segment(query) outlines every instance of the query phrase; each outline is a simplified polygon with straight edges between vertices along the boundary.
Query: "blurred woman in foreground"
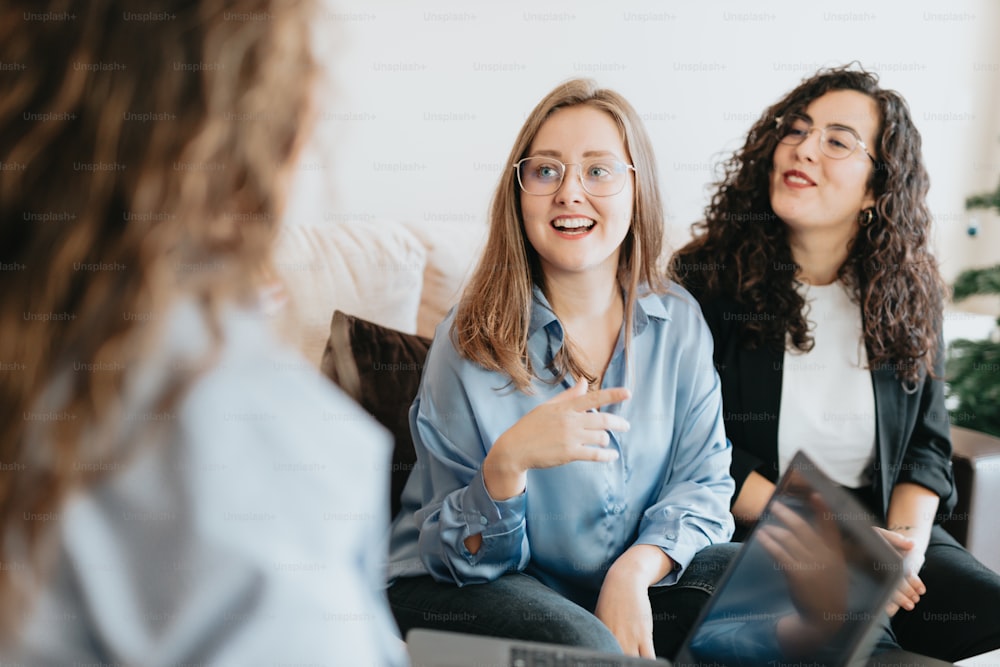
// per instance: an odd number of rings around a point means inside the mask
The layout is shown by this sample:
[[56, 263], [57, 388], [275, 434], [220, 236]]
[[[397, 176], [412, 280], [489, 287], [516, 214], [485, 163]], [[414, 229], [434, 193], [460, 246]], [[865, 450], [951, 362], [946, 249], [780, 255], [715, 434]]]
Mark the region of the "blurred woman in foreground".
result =
[[[306, 1], [172, 2], [139, 14], [126, 1], [90, 0], [66, 3], [6, 3], [0, 16], [0, 61], [13, 66], [0, 74], [0, 204], [2, 283], [0, 310], [0, 529], [0, 657], [32, 664], [211, 664], [304, 663], [397, 664], [402, 657], [380, 589], [380, 572], [365, 565], [386, 524], [387, 438], [365, 415], [273, 337], [256, 305], [258, 287], [251, 277], [263, 273], [308, 118], [317, 70], [307, 37], [314, 4]], [[331, 421], [341, 441], [330, 442]]]

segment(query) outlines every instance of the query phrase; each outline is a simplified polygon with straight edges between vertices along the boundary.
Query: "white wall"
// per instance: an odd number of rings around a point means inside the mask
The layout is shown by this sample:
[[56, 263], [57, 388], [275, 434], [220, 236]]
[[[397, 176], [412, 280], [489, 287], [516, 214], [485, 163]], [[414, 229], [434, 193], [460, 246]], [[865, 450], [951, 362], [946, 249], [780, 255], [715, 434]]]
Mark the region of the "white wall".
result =
[[305, 158], [290, 222], [396, 219], [427, 220], [446, 218], [482, 222], [498, 177], [510, 177], [503, 163], [525, 115], [543, 95], [565, 78], [588, 75], [624, 94], [645, 119], [656, 149], [673, 244], [685, 242], [689, 225], [701, 215], [717, 160], [740, 144], [747, 129], [765, 108], [818, 68], [857, 60], [881, 74], [883, 84], [904, 94], [924, 139], [924, 157], [933, 182], [929, 201], [937, 219], [936, 242], [948, 279], [964, 266], [1000, 261], [1000, 222], [986, 215], [977, 241], [966, 236], [965, 196], [995, 187], [1000, 176], [1000, 5], [996, 0], [837, 1], [818, 5], [787, 0], [754, 3], [722, 1], [532, 2], [354, 0], [334, 3], [316, 26], [334, 82], [334, 93], [320, 104], [320, 140]]

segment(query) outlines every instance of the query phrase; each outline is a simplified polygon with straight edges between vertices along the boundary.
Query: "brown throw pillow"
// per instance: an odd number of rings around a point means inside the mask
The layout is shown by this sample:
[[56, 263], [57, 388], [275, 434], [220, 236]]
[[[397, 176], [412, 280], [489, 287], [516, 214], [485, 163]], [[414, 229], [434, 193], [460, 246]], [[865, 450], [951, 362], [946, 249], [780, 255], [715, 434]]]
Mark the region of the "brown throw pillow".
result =
[[338, 310], [333, 313], [329, 336], [323, 356], [321, 370], [392, 433], [395, 441], [392, 459], [390, 499], [392, 517], [397, 514], [401, 505], [400, 497], [409, 472], [413, 468], [416, 457], [410, 432], [408, 416], [410, 406], [417, 393], [426, 356], [432, 339], [412, 334], [408, 334], [348, 315]]

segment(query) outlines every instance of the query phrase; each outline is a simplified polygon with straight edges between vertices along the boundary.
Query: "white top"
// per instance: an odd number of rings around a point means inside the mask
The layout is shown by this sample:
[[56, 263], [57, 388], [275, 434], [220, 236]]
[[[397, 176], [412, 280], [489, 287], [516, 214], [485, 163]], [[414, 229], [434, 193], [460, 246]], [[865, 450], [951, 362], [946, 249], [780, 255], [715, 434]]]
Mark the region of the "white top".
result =
[[102, 482], [67, 501], [53, 519], [58, 549], [55, 565], [27, 617], [16, 646], [0, 645], [1, 664], [50, 665], [201, 665], [247, 667], [258, 665], [402, 665], [406, 660], [384, 597], [383, 568], [388, 523], [389, 435], [300, 356], [284, 348], [256, 313], [231, 310], [223, 319], [224, 340], [218, 362], [196, 380], [175, 408], [158, 412], [150, 398], [176, 365], [199, 358], [208, 346], [208, 333], [199, 309], [183, 303], [168, 316], [160, 354], [129, 370], [124, 440], [134, 455], [111, 460], [102, 469], [114, 470]]
[[827, 286], [798, 285], [807, 305], [806, 315], [815, 343], [813, 349], [805, 353], [785, 347], [778, 436], [779, 467], [782, 474], [797, 450], [804, 450], [824, 472], [836, 482], [847, 487], [858, 488], [868, 483], [867, 473], [875, 451], [876, 423], [874, 391], [863, 338], [860, 306], [851, 300], [844, 285], [838, 281]]

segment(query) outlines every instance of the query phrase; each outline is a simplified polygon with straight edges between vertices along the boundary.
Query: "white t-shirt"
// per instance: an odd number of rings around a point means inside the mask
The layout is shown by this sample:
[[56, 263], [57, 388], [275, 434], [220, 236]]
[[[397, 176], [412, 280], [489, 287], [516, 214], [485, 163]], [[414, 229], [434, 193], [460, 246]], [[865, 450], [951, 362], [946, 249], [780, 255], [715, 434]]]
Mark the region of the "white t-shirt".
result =
[[826, 286], [799, 285], [798, 289], [807, 302], [806, 316], [815, 342], [813, 349], [805, 353], [785, 347], [778, 436], [779, 472], [784, 472], [794, 453], [801, 449], [815, 461], [819, 468], [839, 484], [856, 489], [868, 483], [867, 473], [875, 450], [876, 424], [874, 392], [863, 339], [860, 306], [852, 301], [844, 285], [838, 281]]

